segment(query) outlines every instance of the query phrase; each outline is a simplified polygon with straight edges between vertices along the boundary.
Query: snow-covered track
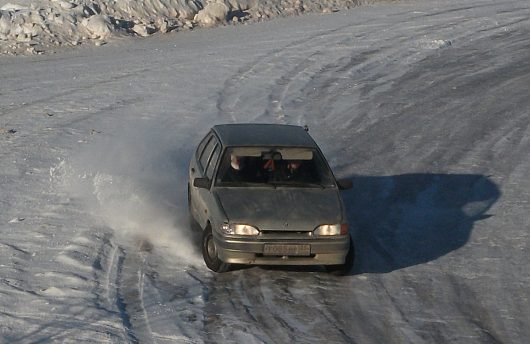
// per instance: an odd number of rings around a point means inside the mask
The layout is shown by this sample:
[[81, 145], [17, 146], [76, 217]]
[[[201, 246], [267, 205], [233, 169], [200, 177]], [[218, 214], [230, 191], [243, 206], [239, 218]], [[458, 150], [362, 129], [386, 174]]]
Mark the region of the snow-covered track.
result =
[[[530, 8], [526, 1], [445, 0], [383, 4], [327, 15], [315, 15], [159, 37], [42, 57], [0, 58], [0, 192], [1, 314], [0, 341], [54, 341], [178, 343], [244, 342], [425, 343], [524, 343], [530, 335], [529, 269], [530, 157]], [[355, 186], [344, 195], [357, 248], [356, 264], [350, 276], [334, 277], [319, 268], [237, 268], [225, 274], [213, 274], [204, 267], [195, 238], [188, 227], [186, 204], [186, 167], [197, 142], [213, 123], [250, 121], [307, 124], [338, 176], [352, 178]]]

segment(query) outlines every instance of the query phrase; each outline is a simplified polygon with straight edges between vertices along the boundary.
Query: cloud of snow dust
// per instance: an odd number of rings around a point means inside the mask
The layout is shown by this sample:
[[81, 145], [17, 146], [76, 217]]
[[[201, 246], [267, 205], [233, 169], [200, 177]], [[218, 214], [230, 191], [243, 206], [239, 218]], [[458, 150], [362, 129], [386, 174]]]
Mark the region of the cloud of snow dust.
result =
[[118, 239], [122, 241], [133, 241], [139, 249], [162, 249], [188, 263], [200, 263], [200, 248], [192, 239], [194, 234], [190, 228], [187, 209], [187, 168], [191, 154], [183, 149], [174, 133], [169, 133], [162, 128], [147, 128], [128, 128], [119, 134], [90, 143], [79, 155], [61, 163], [52, 174], [60, 175], [68, 192], [85, 203], [88, 210], [105, 224], [114, 230]]

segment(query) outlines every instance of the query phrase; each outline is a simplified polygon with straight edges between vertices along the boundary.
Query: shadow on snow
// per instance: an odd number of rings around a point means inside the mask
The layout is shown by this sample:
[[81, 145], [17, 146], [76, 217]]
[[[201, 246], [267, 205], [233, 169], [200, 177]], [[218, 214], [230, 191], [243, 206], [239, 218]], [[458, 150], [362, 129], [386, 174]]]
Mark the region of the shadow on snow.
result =
[[486, 213], [501, 195], [497, 186], [487, 176], [468, 174], [405, 174], [392, 176], [352, 176], [353, 188], [344, 192], [343, 196], [356, 249], [355, 262], [353, 273], [383, 273], [431, 261], [461, 247], [467, 243], [475, 222], [490, 217]]

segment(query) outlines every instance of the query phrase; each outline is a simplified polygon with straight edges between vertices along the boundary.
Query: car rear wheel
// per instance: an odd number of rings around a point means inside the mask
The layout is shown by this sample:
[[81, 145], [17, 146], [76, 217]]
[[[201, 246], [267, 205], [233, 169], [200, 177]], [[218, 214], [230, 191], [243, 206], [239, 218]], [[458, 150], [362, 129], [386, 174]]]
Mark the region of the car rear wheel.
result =
[[219, 259], [217, 252], [217, 248], [213, 236], [211, 227], [209, 223], [203, 233], [202, 248], [203, 257], [207, 267], [213, 271], [218, 272], [226, 272], [229, 268], [229, 264], [225, 263]]
[[344, 264], [334, 265], [326, 265], [325, 268], [327, 272], [340, 276], [346, 275], [347, 274], [352, 270], [354, 262], [355, 256], [355, 251], [353, 241], [351, 237], [350, 238], [349, 249], [347, 254], [345, 260]]

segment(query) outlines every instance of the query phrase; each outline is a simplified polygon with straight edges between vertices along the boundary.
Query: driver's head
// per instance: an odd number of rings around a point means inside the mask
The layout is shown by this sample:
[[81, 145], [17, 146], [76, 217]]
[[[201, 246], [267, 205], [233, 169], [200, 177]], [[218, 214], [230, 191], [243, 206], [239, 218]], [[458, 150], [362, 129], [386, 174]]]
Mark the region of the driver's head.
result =
[[242, 169], [243, 166], [241, 157], [237, 156], [232, 153], [231, 156], [231, 166], [233, 169], [238, 171]]
[[299, 166], [300, 168], [301, 162], [299, 161], [293, 161], [289, 162], [287, 166], [290, 171], [293, 171], [298, 170]]

